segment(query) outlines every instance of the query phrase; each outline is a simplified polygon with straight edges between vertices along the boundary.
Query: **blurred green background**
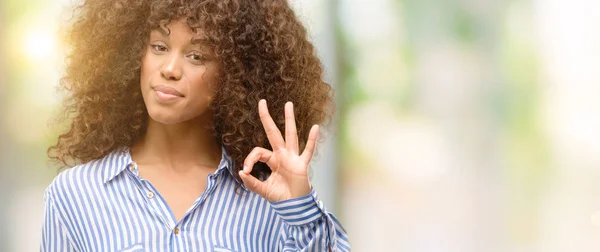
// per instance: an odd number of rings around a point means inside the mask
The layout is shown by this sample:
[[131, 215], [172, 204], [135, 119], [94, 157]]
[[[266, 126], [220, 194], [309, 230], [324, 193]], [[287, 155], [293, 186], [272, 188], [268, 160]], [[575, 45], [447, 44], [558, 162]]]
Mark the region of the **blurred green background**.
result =
[[[348, 231], [354, 251], [420, 251], [424, 252], [501, 251], [600, 251], [600, 239], [600, 85], [600, 1], [580, 0], [301, 0], [291, 0], [307, 27], [327, 70], [326, 78], [335, 88], [338, 107], [335, 122], [320, 150], [321, 155], [314, 167], [313, 179], [327, 206], [337, 214]], [[56, 174], [56, 168], [49, 166], [44, 150], [56, 140], [58, 128], [50, 127], [60, 101], [56, 86], [61, 75], [63, 58], [59, 32], [61, 22], [67, 18], [70, 1], [2, 0], [0, 6], [0, 200], [0, 251], [33, 251], [38, 249], [43, 211], [43, 191]]]

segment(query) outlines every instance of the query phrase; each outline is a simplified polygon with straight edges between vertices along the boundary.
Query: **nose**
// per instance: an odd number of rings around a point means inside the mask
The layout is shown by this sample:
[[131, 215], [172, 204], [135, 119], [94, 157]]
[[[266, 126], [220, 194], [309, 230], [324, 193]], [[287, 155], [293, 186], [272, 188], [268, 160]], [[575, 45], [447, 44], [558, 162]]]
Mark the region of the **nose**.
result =
[[170, 80], [177, 80], [181, 79], [182, 72], [180, 64], [180, 60], [177, 54], [173, 53], [167, 58], [166, 58], [161, 69], [161, 74], [163, 78]]

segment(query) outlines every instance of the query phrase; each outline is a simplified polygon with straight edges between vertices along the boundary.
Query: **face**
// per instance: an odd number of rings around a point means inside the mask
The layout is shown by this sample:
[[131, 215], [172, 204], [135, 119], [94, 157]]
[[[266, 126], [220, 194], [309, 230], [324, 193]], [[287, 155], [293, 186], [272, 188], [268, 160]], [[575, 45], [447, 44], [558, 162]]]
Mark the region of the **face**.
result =
[[214, 81], [217, 69], [216, 63], [209, 55], [202, 41], [201, 33], [193, 33], [184, 20], [177, 20], [151, 32], [145, 55], [142, 60], [141, 73], [141, 88], [144, 101], [151, 119], [164, 124], [177, 124], [199, 118], [211, 119], [209, 105], [214, 92], [215, 85]]

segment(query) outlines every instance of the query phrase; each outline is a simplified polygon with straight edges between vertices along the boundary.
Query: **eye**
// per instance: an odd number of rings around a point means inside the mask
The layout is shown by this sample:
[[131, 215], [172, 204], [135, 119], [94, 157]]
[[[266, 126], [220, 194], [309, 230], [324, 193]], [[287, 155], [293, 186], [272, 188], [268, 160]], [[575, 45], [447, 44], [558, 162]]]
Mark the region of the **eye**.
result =
[[197, 53], [193, 53], [189, 55], [189, 58], [193, 60], [193, 61], [202, 62], [205, 60], [203, 56], [200, 54]]
[[167, 50], [167, 48], [165, 46], [157, 44], [154, 44], [150, 46], [156, 51], [159, 52], [166, 52]]

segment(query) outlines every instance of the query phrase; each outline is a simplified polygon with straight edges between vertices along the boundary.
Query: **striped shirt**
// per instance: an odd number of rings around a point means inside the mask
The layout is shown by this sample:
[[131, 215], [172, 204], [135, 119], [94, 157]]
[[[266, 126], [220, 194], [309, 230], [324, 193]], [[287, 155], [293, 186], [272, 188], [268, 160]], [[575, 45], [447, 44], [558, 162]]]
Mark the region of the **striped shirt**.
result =
[[41, 251], [250, 251], [351, 251], [346, 233], [336, 218], [325, 209], [314, 190], [308, 196], [272, 203], [248, 190], [233, 175], [232, 162], [224, 150], [221, 161], [216, 171], [208, 176], [206, 189], [193, 204], [181, 220], [177, 221], [165, 201], [148, 180], [139, 177], [136, 163], [132, 160], [128, 149], [124, 148], [112, 152], [100, 159], [68, 169], [58, 175], [45, 191], [45, 212], [42, 234]]

